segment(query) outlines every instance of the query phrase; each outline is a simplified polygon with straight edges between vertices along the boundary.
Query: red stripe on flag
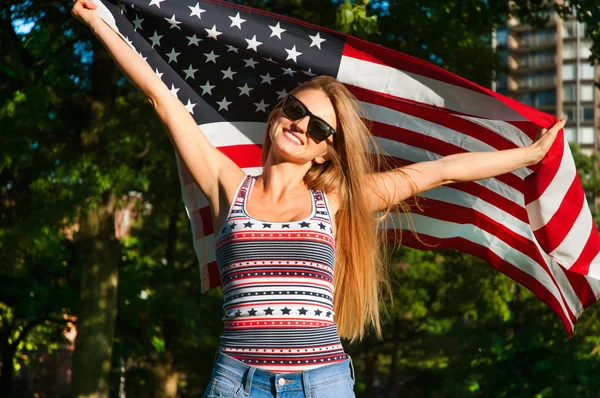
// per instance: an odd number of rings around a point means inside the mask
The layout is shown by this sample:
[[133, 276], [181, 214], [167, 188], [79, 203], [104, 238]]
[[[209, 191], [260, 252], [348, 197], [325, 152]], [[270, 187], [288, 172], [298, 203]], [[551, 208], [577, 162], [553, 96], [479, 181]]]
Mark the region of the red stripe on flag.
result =
[[590, 265], [592, 261], [597, 255], [600, 251], [600, 241], [598, 238], [598, 233], [594, 223], [592, 223], [587, 241], [581, 253], [576, 261], [572, 265], [570, 268], [571, 271], [580, 273], [588, 275]]
[[554, 251], [563, 241], [570, 232], [581, 211], [584, 204], [584, 194], [579, 183], [578, 178], [574, 178], [564, 198], [561, 205], [551, 218], [545, 225], [534, 232], [536, 238], [545, 251], [550, 252]]
[[[482, 259], [496, 268], [496, 269], [530, 290], [541, 300], [545, 303], [559, 316], [568, 332], [569, 337], [572, 337], [573, 328], [571, 322], [576, 323], [577, 319], [566, 306], [568, 313], [565, 313], [563, 308], [558, 300], [542, 283], [532, 276], [504, 260], [493, 252], [489, 248], [472, 242], [464, 238], [458, 237], [442, 239], [423, 234], [418, 234], [419, 238], [424, 241], [426, 245], [422, 244], [412, 236], [403, 244], [410, 247], [421, 250], [432, 250], [427, 245], [436, 245], [438, 249], [457, 249], [461, 251], [475, 256]], [[403, 231], [403, 235], [412, 235], [411, 231]]]
[[[456, 205], [430, 199], [426, 199], [423, 214], [436, 219], [461, 224], [471, 224], [497, 238], [501, 240], [519, 252], [535, 261], [540, 267], [552, 280], [554, 284], [559, 286], [536, 246], [528, 239], [516, 233], [505, 225], [479, 212]], [[563, 301], [568, 309], [563, 293], [559, 290]], [[586, 299], [585, 294], [581, 297], [577, 294], [581, 302]], [[576, 317], [572, 314], [572, 318]]]
[[258, 167], [262, 165], [262, 145], [252, 144], [240, 144], [242, 145], [226, 146], [221, 146], [217, 148], [224, 154], [234, 161], [240, 168], [254, 167]]
[[[428, 151], [444, 156], [459, 153], [467, 153], [468, 151], [463, 148], [453, 144], [448, 143], [440, 139], [419, 133], [399, 127], [389, 125], [377, 122], [373, 122], [373, 134], [380, 137], [400, 142]], [[524, 180], [511, 173], [508, 173], [494, 177], [499, 181], [504, 183], [521, 193], [524, 188]], [[475, 168], [477, 165], [473, 165]]]
[[201, 217], [204, 234], [203, 236], [205, 236], [210, 235], [214, 233], [214, 226], [212, 220], [212, 214], [209, 206], [204, 206], [206, 207], [199, 208], [198, 211]]
[[[389, 94], [385, 94], [347, 84], [345, 85], [359, 100], [381, 106], [423, 119], [448, 128], [481, 141], [497, 150], [511, 149], [517, 147], [514, 143], [495, 132], [488, 129], [481, 125], [464, 118], [457, 116], [458, 113], [452, 113], [444, 109], [427, 106], [414, 101], [399, 98]], [[400, 136], [398, 140], [402, 141]]]
[[210, 286], [209, 284], [209, 289], [219, 286], [223, 286], [220, 278], [220, 274], [217, 262], [215, 261], [214, 261], [207, 264], [207, 267], [209, 279]]
[[564, 148], [564, 132], [561, 128], [552, 146], [542, 161], [538, 165], [537, 171], [525, 178], [526, 188], [524, 192], [525, 196], [525, 204], [527, 205], [541, 197], [556, 176], [561, 166]]

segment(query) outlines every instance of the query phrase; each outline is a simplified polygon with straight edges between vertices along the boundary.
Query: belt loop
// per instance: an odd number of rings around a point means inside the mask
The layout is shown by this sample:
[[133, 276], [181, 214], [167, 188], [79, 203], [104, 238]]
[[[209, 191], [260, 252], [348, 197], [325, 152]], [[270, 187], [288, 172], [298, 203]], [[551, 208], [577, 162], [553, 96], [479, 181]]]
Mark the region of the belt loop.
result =
[[356, 382], [355, 373], [353, 365], [353, 362], [351, 356], [347, 354], [348, 357], [350, 361], [351, 373], [352, 378], [354, 382]]
[[250, 366], [246, 375], [246, 378], [244, 388], [244, 395], [249, 395], [252, 383], [253, 376], [256, 369], [254, 366]]
[[308, 371], [302, 371], [302, 379], [304, 394], [306, 398], [311, 398], [310, 380]]

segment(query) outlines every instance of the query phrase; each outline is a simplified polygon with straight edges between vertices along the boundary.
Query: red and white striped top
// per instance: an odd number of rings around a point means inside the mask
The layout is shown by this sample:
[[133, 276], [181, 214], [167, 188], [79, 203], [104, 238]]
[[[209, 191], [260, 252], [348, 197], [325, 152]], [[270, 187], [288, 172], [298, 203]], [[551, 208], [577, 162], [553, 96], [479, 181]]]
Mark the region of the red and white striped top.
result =
[[347, 359], [339, 337], [334, 319], [333, 298], [333, 284], [335, 245], [330, 215], [325, 194], [320, 191], [309, 190], [313, 200], [311, 215], [305, 219], [291, 222], [276, 222], [259, 220], [250, 216], [246, 210], [246, 203], [255, 181], [255, 177], [247, 176], [241, 183], [227, 218], [216, 239], [216, 255], [224, 292], [224, 333], [220, 336], [222, 344], [220, 350], [229, 356], [253, 366], [273, 372], [294, 372], [315, 368]]

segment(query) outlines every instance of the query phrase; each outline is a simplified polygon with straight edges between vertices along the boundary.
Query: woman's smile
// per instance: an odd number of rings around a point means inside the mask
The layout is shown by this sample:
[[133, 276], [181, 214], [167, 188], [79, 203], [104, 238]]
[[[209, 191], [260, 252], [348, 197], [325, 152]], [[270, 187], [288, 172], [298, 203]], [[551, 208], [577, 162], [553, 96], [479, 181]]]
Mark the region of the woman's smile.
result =
[[303, 143], [301, 139], [295, 134], [289, 130], [287, 129], [283, 129], [284, 136], [292, 143], [296, 145], [302, 145]]

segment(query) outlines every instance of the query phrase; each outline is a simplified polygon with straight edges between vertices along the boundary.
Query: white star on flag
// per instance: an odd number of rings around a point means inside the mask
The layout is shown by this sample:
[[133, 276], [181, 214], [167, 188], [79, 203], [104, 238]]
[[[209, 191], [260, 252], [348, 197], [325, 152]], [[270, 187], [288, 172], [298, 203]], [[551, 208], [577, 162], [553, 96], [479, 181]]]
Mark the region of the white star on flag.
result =
[[259, 63], [258, 62], [253, 60], [253, 58], [248, 58], [250, 59], [244, 59], [245, 65], [245, 67], [250, 67], [254, 69], [255, 69], [255, 65]]
[[241, 24], [245, 22], [246, 20], [240, 18], [240, 14], [239, 11], [235, 17], [233, 17], [229, 16], [232, 22], [230, 27], [234, 27], [235, 26], [239, 28], [241, 31]]
[[163, 79], [162, 78], [163, 73], [159, 72], [159, 71], [156, 67], [155, 72], [155, 73], [159, 78]]
[[285, 49], [285, 50], [288, 54], [288, 58], [287, 56], [286, 61], [290, 59], [294, 59], [292, 60], [297, 63], [297, 57], [303, 53], [297, 51], [296, 48], [295, 44], [292, 48], [293, 49]]
[[151, 1], [149, 5], [149, 6], [156, 5], [159, 9], [160, 7], [160, 3], [165, 1], [167, 0], [151, 0]]
[[240, 88], [240, 97], [241, 95], [245, 95], [249, 96], [250, 95], [250, 91], [254, 89], [250, 87], [248, 87], [247, 83], [242, 87], [238, 87], [239, 90]]
[[262, 79], [261, 84], [264, 83], [269, 83], [267, 84], [271, 85], [271, 81], [275, 79], [269, 75], [271, 74], [267, 73], [266, 75], [259, 75]]
[[190, 99], [188, 99], [188, 103], [185, 106], [189, 113], [194, 114], [193, 109], [196, 104], [195, 103], [191, 103]]
[[223, 109], [228, 110], [228, 106], [233, 103], [231, 102], [226, 100], [226, 97], [224, 97], [222, 101], [218, 101], [217, 103], [219, 106], [219, 111]]
[[216, 40], [217, 40], [217, 36], [221, 35], [223, 33], [216, 30], [216, 25], [213, 25], [213, 26], [210, 30], [205, 28], [206, 32], [208, 33], [208, 37], [212, 38]]
[[175, 19], [175, 15], [173, 14], [174, 15], [170, 18], [172, 19], [164, 18], [164, 19], [171, 24], [170, 30], [171, 29], [176, 28], [180, 30], [182, 29], [179, 26], [177, 26], [183, 22], [178, 21]]
[[227, 52], [233, 52], [237, 54], [238, 52], [238, 48], [235, 47], [231, 45], [227, 45], [228, 49]]
[[[201, 20], [201, 13], [205, 12], [207, 10], [202, 9], [199, 7], [199, 3], [197, 3], [194, 7], [188, 6], [189, 9], [190, 7], [191, 12], [190, 16], [197, 16], [199, 20], [200, 18]], [[162, 0], [160, 1], [164, 1], [166, 0]]]
[[286, 75], [287, 74], [291, 76], [293, 76], [293, 74], [297, 72], [294, 71], [290, 68], [283, 68], [281, 69], [285, 72], [282, 74]]
[[312, 68], [310, 68], [306, 71], [302, 70], [303, 73], [307, 75], [313, 77], [311, 76], [316, 76], [316, 74], [312, 72]]
[[160, 46], [160, 40], [163, 36], [157, 34], [157, 31], [155, 31], [153, 36], [149, 37], [149, 38], [152, 42], [152, 47], [154, 47], [156, 45]]
[[261, 111], [266, 112], [266, 108], [270, 105], [263, 102], [265, 101], [263, 100], [262, 99], [260, 103], [255, 103], [253, 104], [257, 106], [257, 108], [256, 112]]
[[285, 32], [287, 30], [280, 27], [280, 23], [279, 22], [274, 26], [270, 26], [269, 24], [269, 27], [272, 31], [270, 37], [277, 36], [280, 40], [281, 38], [281, 33]]
[[224, 75], [223, 79], [229, 78], [229, 79], [233, 80], [233, 75], [237, 73], [231, 70], [231, 67], [230, 67], [226, 70], [221, 70], [221, 71]]
[[177, 92], [181, 89], [177, 88], [172, 84], [172, 86], [170, 90], [171, 94], [173, 94], [177, 99], [178, 97]]
[[244, 39], [247, 41], [248, 45], [247, 49], [253, 49], [256, 53], [257, 51], [257, 47], [263, 43], [256, 40], [256, 35], [254, 35], [252, 39]]
[[195, 79], [194, 74], [199, 70], [197, 69], [193, 69], [191, 63], [188, 68], [188, 69], [182, 71], [184, 71], [186, 75], [185, 79], [187, 80], [190, 76], [193, 79]]
[[309, 35], [310, 39], [311, 37], [312, 42], [310, 46], [311, 47], [315, 46], [321, 49], [321, 43], [325, 41], [327, 41], [326, 40], [320, 37], [320, 32], [317, 32], [317, 34], [313, 36]]
[[181, 53], [175, 51], [174, 46], [169, 54], [166, 55], [170, 58], [169, 59], [168, 63], [170, 63], [173, 61], [177, 63], [177, 58]]
[[215, 85], [211, 85], [209, 81], [208, 80], [204, 86], [198, 86], [203, 89], [202, 95], [206, 94], [207, 93], [210, 95], [212, 95], [212, 89], [216, 87]]
[[288, 94], [286, 90], [284, 89], [280, 90], [282, 91], [276, 91], [276, 92], [278, 95], [278, 99], [282, 99], [283, 98]]
[[196, 34], [192, 35], [194, 36], [186, 36], [186, 37], [189, 41], [188, 46], [195, 45], [198, 47], [199, 47], [199, 42], [203, 40], [198, 38], [197, 39]]
[[135, 26], [134, 25], [134, 30], [143, 30], [141, 24], [144, 20], [145, 19], [140, 19], [136, 12], [136, 18], [133, 22]]
[[220, 57], [220, 55], [216, 55], [213, 50], [209, 53], [207, 53], [203, 54], [207, 57], [207, 61], [206, 59], [205, 63], [212, 62], [216, 64], [216, 58]]

